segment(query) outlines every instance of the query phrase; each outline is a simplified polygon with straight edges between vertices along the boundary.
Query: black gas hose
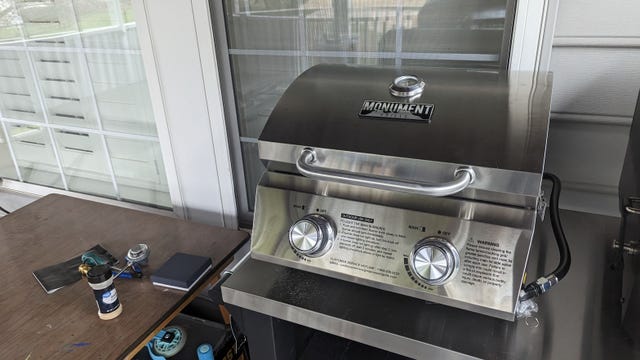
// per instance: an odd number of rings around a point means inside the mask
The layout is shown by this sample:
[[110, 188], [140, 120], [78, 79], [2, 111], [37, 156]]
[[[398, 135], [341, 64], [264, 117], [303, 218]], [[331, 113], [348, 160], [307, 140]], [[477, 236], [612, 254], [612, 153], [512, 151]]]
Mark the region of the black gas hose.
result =
[[535, 281], [528, 284], [524, 287], [524, 293], [520, 297], [520, 302], [528, 299], [539, 296], [548, 291], [561, 280], [563, 279], [568, 272], [571, 264], [571, 257], [569, 247], [560, 221], [559, 212], [559, 197], [561, 189], [561, 181], [556, 175], [549, 173], [543, 173], [543, 179], [550, 180], [553, 185], [550, 198], [549, 209], [552, 229], [558, 246], [560, 260], [558, 265], [551, 273], [539, 278]]

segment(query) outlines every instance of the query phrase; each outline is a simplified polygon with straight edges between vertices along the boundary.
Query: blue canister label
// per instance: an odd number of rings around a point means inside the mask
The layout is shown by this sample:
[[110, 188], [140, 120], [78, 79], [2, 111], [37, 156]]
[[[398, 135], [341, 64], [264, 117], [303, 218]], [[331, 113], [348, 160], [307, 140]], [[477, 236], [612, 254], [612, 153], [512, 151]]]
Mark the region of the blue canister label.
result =
[[104, 289], [98, 290], [94, 290], [94, 294], [100, 313], [109, 313], [117, 309], [120, 305], [115, 287], [111, 283], [111, 285]]

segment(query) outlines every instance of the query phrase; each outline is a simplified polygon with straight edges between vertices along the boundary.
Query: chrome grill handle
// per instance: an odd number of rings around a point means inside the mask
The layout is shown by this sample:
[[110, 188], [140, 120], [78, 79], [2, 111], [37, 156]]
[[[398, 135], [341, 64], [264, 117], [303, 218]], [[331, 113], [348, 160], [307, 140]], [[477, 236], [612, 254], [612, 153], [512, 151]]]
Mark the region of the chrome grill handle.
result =
[[364, 175], [347, 171], [323, 168], [314, 165], [317, 160], [316, 152], [310, 148], [305, 148], [297, 160], [296, 167], [301, 174], [311, 179], [327, 181], [370, 187], [384, 190], [397, 191], [438, 197], [451, 195], [459, 192], [463, 190], [473, 183], [476, 177], [475, 171], [471, 167], [463, 166], [457, 168], [453, 175], [454, 179], [452, 181], [436, 184], [425, 184]]

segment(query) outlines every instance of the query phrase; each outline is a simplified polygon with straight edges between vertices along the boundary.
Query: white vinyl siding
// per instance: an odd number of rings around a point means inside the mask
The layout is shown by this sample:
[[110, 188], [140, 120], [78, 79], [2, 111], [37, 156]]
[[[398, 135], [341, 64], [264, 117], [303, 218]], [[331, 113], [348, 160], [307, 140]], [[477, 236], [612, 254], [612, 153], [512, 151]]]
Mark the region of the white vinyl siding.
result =
[[557, 173], [564, 182], [564, 193], [560, 204], [566, 208], [618, 216], [617, 188], [627, 143], [629, 129], [640, 85], [640, 23], [636, 20], [640, 11], [640, 2], [620, 0], [603, 2], [594, 0], [560, 1], [550, 68], [554, 73], [554, 88], [552, 106], [552, 120], [548, 147], [547, 170]]

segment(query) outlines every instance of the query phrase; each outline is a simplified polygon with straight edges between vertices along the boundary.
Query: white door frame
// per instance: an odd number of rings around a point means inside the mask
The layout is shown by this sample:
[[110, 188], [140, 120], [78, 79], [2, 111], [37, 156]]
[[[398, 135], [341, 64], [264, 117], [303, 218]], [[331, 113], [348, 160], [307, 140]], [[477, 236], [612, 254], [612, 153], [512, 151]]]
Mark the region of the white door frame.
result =
[[515, 71], [548, 71], [549, 69], [553, 38], [556, 22], [559, 0], [517, 0], [516, 7], [516, 12], [510, 54], [509, 69]]
[[164, 1], [142, 0], [133, 2], [138, 35], [167, 175], [170, 193], [174, 210], [180, 216], [189, 220], [232, 228], [238, 228], [234, 185], [218, 74], [208, 3], [204, 0], [182, 1]]

